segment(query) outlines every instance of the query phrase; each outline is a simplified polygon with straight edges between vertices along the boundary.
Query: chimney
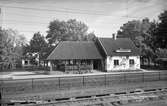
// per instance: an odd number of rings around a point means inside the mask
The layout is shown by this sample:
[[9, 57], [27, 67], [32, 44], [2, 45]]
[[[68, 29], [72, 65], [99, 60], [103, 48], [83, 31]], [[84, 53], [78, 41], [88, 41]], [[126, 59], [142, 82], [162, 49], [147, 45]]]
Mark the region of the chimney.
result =
[[112, 34], [113, 39], [116, 40], [117, 38], [116, 39], [116, 34]]

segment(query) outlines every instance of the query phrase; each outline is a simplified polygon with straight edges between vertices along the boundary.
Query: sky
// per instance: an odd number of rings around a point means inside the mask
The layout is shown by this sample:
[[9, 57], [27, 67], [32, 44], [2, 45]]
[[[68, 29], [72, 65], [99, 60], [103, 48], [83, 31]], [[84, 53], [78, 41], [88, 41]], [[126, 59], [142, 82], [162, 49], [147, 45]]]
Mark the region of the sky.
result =
[[112, 37], [112, 34], [117, 32], [122, 25], [127, 22], [133, 20], [141, 20], [147, 16], [150, 20], [157, 19], [158, 15], [164, 11], [165, 10], [167, 10], [167, 0], [0, 0], [1, 15], [0, 16], [0, 25], [4, 28], [10, 28], [18, 31], [20, 35], [21, 34], [22, 34], [28, 39], [26, 40], [30, 40], [35, 32], [40, 32], [45, 36], [46, 36], [49, 24], [49, 22], [53, 21], [53, 20], [57, 19], [61, 20], [76, 19], [85, 23], [89, 28], [89, 32], [93, 32], [99, 37]]

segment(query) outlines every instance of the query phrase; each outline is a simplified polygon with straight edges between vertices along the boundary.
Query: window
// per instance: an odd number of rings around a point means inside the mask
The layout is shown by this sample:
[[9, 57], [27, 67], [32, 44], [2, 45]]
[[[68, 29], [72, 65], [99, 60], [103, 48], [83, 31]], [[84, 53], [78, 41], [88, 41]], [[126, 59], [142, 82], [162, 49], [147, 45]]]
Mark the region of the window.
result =
[[131, 52], [131, 50], [129, 49], [125, 49], [119, 48], [121, 49], [116, 50], [116, 52]]
[[68, 63], [68, 65], [72, 65], [73, 64], [73, 60], [69, 60]]
[[130, 59], [129, 62], [130, 65], [134, 65], [134, 59]]
[[119, 64], [119, 60], [114, 60], [114, 66], [120, 65]]
[[28, 65], [28, 60], [25, 60], [25, 65]]

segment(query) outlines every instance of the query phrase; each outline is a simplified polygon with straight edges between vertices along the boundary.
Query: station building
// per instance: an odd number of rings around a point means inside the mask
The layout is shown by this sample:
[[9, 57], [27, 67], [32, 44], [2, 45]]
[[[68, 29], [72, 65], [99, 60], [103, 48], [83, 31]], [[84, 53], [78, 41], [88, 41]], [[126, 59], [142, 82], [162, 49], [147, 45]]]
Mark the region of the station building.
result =
[[[112, 71], [123, 70], [121, 71], [131, 70], [135, 70], [140, 69], [140, 52], [139, 50], [130, 39], [126, 38], [97, 38], [97, 40], [95, 41], [63, 41], [58, 44], [48, 57], [47, 60], [49, 60], [51, 64], [51, 66], [50, 70], [62, 70], [66, 72], [67, 71], [73, 71], [75, 70], [81, 72], [92, 70], [98, 70], [107, 72]], [[54, 69], [54, 66], [56, 66], [56, 69]]]

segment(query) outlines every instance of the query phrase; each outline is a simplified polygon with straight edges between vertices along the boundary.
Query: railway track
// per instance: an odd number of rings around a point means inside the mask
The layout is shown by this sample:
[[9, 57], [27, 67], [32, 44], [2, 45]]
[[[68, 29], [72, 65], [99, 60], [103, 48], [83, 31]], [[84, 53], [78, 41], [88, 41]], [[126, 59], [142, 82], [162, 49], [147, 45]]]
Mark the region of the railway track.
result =
[[146, 89], [148, 90], [136, 89], [135, 91], [127, 92], [119, 92], [111, 94], [92, 95], [90, 96], [82, 96], [70, 98], [64, 98], [52, 100], [44, 101], [10, 101], [10, 103], [4, 103], [3, 106], [117, 106], [130, 103], [141, 102], [145, 102], [154, 100], [167, 100], [167, 88], [162, 88], [164, 89]]

